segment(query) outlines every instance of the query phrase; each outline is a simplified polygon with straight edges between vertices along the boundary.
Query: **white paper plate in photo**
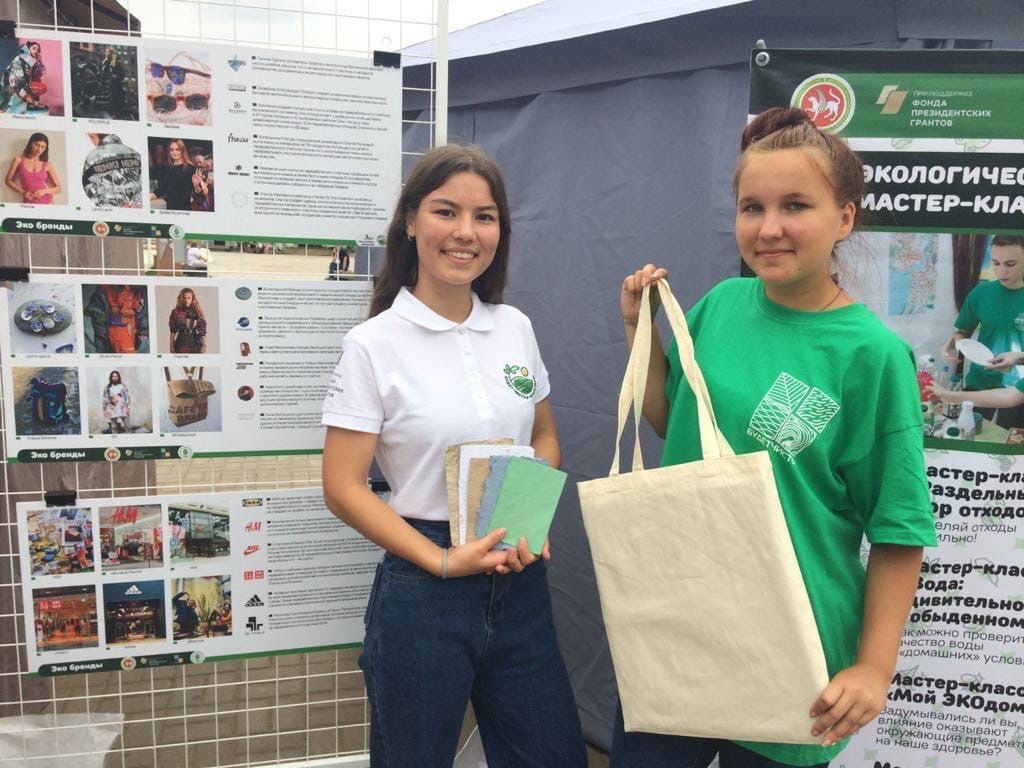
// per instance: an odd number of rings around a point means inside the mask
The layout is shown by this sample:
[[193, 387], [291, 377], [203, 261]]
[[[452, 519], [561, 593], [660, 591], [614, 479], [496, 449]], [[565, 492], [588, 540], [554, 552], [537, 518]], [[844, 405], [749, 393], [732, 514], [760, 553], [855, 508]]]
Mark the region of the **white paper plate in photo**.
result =
[[959, 340], [956, 345], [957, 350], [961, 352], [967, 360], [978, 365], [985, 366], [995, 355], [987, 346], [973, 338], [969, 338]]

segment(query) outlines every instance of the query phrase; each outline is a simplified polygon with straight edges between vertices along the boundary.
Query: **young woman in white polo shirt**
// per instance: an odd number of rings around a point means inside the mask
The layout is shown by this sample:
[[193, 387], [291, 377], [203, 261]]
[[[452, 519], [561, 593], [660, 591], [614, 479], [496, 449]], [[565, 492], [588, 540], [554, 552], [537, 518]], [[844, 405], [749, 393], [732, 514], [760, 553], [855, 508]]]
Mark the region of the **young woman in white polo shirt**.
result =
[[[518, 549], [491, 551], [504, 533], [498, 530], [478, 542], [451, 547], [444, 476], [444, 453], [447, 445], [509, 436], [557, 466], [561, 456], [550, 404], [548, 378], [528, 317], [502, 302], [510, 244], [510, 215], [503, 181], [495, 164], [478, 148], [450, 145], [432, 150], [421, 159], [407, 179], [390, 225], [384, 266], [377, 279], [369, 320], [348, 332], [324, 405], [325, 442], [323, 472], [326, 502], [335, 514], [386, 550], [369, 599], [361, 664], [371, 707], [371, 762], [373, 766], [451, 766], [467, 704], [471, 699], [489, 764], [496, 766], [583, 767], [586, 759], [575, 702], [555, 638], [544, 559], [531, 555], [522, 541]], [[393, 492], [386, 504], [366, 488], [366, 476], [375, 457]]]

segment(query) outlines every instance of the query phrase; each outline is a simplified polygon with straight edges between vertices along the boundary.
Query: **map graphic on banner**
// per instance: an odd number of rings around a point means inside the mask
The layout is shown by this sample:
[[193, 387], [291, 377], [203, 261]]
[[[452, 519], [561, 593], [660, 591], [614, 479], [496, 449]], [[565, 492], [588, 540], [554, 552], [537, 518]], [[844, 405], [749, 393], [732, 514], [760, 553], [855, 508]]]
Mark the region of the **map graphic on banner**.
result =
[[[0, 42], [0, 69], [16, 64], [26, 79], [21, 94], [0, 105], [0, 167], [14, 174], [14, 187], [0, 189], [0, 221], [5, 232], [258, 240], [301, 237], [304, 242], [335, 243], [340, 233], [356, 233], [361, 243], [377, 243], [386, 233], [391, 205], [401, 182], [401, 70], [363, 59], [182, 41], [20, 30], [15, 40]], [[42, 154], [34, 154], [33, 145], [42, 142]]]
[[887, 706], [878, 719], [862, 729], [832, 764], [840, 768], [1009, 768], [1024, 764], [1024, 592], [1024, 407], [974, 408], [973, 424], [962, 407], [933, 403], [926, 393], [929, 380], [951, 389], [994, 390], [1024, 403], [1018, 364], [1003, 372], [988, 369], [986, 352], [942, 354], [957, 328], [992, 355], [1024, 352], [1024, 288], [1001, 290], [992, 257], [1010, 260], [1023, 249], [1024, 201], [1024, 51], [913, 51], [771, 50], [766, 65], [751, 64], [750, 114], [781, 103], [800, 107], [823, 129], [841, 133], [864, 160], [868, 189], [863, 202], [869, 226], [838, 254], [842, 285], [914, 348], [922, 392], [925, 456], [940, 547], [927, 551]]
[[2, 369], [9, 460], [20, 462], [142, 459], [294, 452], [322, 451], [321, 405], [346, 332], [366, 318], [373, 284], [368, 281], [289, 281], [138, 277], [37, 275], [0, 292], [0, 352], [6, 361]]
[[900, 233], [892, 238], [889, 249], [890, 266], [889, 271], [889, 315], [923, 314], [935, 309], [936, 264], [938, 240], [937, 235], [914, 233]]
[[50, 675], [195, 663], [205, 660], [288, 651], [334, 648], [362, 642], [362, 618], [381, 550], [327, 511], [320, 488], [272, 491], [198, 494], [184, 496], [126, 497], [84, 501], [73, 507], [48, 507], [40, 503], [20, 502], [17, 511], [29, 671]]

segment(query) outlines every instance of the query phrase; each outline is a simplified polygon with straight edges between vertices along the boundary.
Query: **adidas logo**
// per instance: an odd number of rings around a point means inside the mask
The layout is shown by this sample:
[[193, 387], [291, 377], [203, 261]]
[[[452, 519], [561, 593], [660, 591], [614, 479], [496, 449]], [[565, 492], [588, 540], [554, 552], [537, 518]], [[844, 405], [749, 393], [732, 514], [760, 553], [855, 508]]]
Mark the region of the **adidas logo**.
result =
[[258, 595], [254, 595], [245, 603], [245, 607], [263, 607], [264, 603], [263, 602]]
[[123, 593], [126, 595], [141, 595], [143, 592], [139, 589], [137, 585], [133, 584]]

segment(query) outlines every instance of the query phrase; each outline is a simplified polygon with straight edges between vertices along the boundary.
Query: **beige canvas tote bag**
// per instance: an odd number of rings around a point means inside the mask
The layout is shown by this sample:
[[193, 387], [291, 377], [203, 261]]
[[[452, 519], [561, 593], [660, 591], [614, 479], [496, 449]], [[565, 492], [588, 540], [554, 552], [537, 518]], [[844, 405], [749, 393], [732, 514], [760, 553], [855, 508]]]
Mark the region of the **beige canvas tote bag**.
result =
[[[620, 394], [616, 450], [608, 477], [578, 483], [582, 514], [590, 546], [627, 731], [771, 742], [812, 743], [810, 708], [828, 682], [826, 663], [779, 499], [768, 452], [735, 455], [716, 423], [711, 400], [696, 361], [684, 314], [664, 281], [657, 284], [677, 343], [685, 376], [696, 395], [703, 461], [644, 470], [638, 430], [650, 356], [651, 328], [649, 289], [645, 289], [636, 336]], [[619, 446], [632, 404], [635, 436], [632, 472], [619, 474]]]

